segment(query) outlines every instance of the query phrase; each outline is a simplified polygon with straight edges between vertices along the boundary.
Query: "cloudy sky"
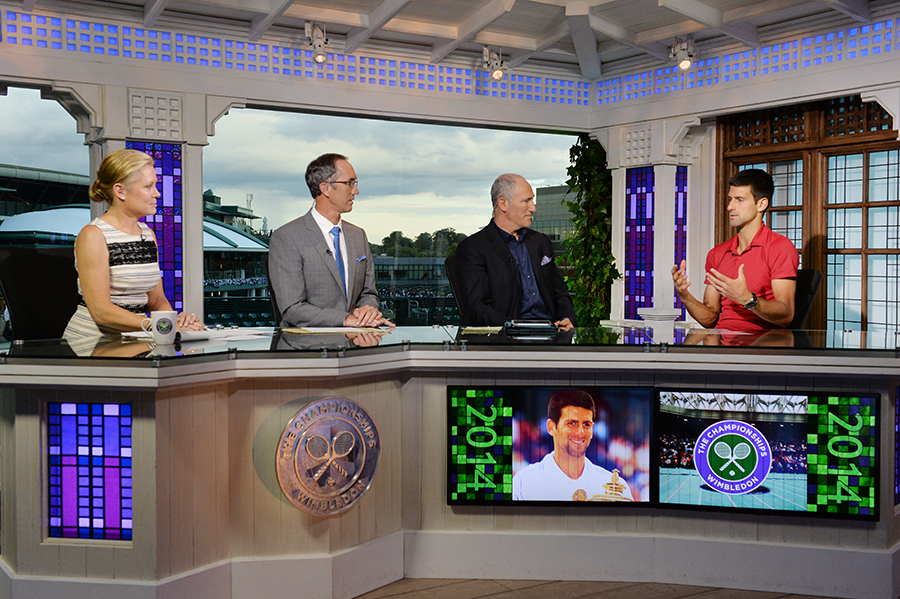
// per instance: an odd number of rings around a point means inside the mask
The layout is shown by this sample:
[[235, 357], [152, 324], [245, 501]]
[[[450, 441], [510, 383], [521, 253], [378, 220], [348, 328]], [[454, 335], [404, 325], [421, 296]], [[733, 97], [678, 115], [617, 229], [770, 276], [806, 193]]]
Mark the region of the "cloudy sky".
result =
[[0, 164], [34, 167], [86, 175], [89, 169], [89, 159], [87, 147], [83, 145], [84, 136], [77, 133], [75, 120], [56, 102], [41, 100], [38, 91], [18, 89], [10, 87], [6, 96], [0, 95]]
[[[247, 194], [253, 194], [253, 213], [266, 217], [268, 228], [275, 228], [306, 212], [312, 202], [302, 178], [307, 163], [325, 151], [347, 154], [360, 180], [360, 193], [348, 220], [366, 228], [371, 241], [377, 242], [392, 231], [400, 230], [409, 237], [447, 227], [470, 235], [490, 218], [489, 188], [496, 175], [506, 172], [519, 172], [536, 187], [565, 183], [569, 149], [576, 139], [570, 135], [554, 135], [391, 122], [291, 113], [236, 109], [216, 123], [215, 133], [204, 150], [204, 189], [212, 189], [227, 204], [245, 205]], [[0, 163], [38, 167], [84, 174], [88, 173], [88, 153], [72, 119], [55, 102], [41, 101], [37, 92], [10, 88], [7, 96], [0, 96]]]

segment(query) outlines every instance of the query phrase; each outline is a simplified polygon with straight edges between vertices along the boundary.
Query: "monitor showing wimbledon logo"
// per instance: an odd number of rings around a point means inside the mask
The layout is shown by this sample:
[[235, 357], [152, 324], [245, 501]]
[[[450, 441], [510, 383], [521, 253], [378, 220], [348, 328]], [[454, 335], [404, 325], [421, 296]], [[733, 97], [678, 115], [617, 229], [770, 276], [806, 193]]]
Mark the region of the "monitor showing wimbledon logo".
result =
[[749, 493], [758, 488], [766, 480], [772, 464], [772, 453], [768, 441], [758, 429], [744, 422], [733, 420], [726, 420], [715, 423], [704, 430], [698, 438], [694, 447], [694, 458], [697, 471], [703, 480], [711, 489], [724, 493], [733, 495]]
[[680, 389], [659, 391], [659, 407], [654, 423], [658, 445], [659, 503], [665, 505], [700, 506], [725, 509], [797, 512], [842, 518], [878, 519], [878, 395], [787, 392], [775, 393], [725, 392]]

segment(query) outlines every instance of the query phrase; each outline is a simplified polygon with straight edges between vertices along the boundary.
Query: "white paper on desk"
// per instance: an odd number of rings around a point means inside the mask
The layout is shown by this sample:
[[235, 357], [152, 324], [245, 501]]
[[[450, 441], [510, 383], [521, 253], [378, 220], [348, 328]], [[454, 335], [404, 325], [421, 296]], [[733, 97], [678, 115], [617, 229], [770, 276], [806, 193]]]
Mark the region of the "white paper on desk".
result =
[[283, 328], [282, 332], [290, 334], [345, 334], [374, 333], [389, 333], [389, 330], [385, 329], [360, 327], [306, 327], [302, 328]]
[[482, 326], [478, 327], [474, 326], [468, 326], [463, 328], [460, 332], [462, 334], [476, 334], [487, 335], [499, 333], [503, 327], [497, 326]]
[[271, 335], [273, 329], [241, 328], [234, 328], [230, 329], [195, 331], [187, 331], [179, 332], [178, 335], [181, 342], [187, 342], [206, 339], [215, 340], [219, 339], [224, 340], [234, 340], [251, 339]]
[[[220, 340], [234, 340], [254, 338], [272, 333], [270, 329], [260, 329], [237, 328], [233, 329], [212, 329], [197, 331], [183, 331], [177, 333], [177, 342], [186, 342], [217, 339]], [[135, 340], [152, 340], [152, 335], [144, 331], [138, 331], [134, 332], [123, 332], [122, 337], [126, 339]]]

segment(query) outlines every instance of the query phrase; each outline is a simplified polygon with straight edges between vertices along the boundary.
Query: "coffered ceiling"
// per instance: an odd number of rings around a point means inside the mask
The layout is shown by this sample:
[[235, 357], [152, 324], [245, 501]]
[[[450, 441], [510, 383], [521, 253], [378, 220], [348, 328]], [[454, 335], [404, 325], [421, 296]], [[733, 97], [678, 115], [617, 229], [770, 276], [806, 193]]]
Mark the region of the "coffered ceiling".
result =
[[38, 12], [44, 9], [91, 16], [100, 14], [148, 27], [166, 27], [180, 30], [225, 34], [250, 41], [273, 39], [298, 45], [308, 43], [305, 31], [307, 21], [321, 26], [333, 51], [351, 53], [361, 50], [386, 50], [414, 55], [435, 64], [450, 60], [480, 64], [484, 45], [498, 52], [511, 69], [549, 70], [596, 79], [629, 69], [668, 63], [673, 39], [691, 37], [700, 52], [728, 45], [749, 48], [758, 47], [780, 32], [815, 32], [821, 28], [869, 23], [888, 0], [26, 0], [0, 1], [0, 6]]

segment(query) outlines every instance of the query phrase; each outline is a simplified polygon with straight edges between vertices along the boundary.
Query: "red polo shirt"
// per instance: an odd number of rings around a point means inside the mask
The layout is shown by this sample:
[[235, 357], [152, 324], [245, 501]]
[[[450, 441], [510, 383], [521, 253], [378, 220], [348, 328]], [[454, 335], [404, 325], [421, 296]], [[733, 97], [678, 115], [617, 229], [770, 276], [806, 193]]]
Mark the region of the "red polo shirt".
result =
[[[771, 283], [773, 279], [796, 279], [799, 260], [798, 252], [791, 241], [785, 237], [772, 231], [764, 223], [747, 248], [741, 253], [737, 254], [738, 236], [716, 246], [708, 253], [706, 261], [706, 270], [715, 269], [730, 278], [737, 278], [739, 266], [743, 264], [748, 289], [762, 299], [771, 301], [775, 299]], [[757, 331], [782, 328], [765, 320], [733, 301], [721, 296], [721, 310], [715, 327], [735, 331]]]

